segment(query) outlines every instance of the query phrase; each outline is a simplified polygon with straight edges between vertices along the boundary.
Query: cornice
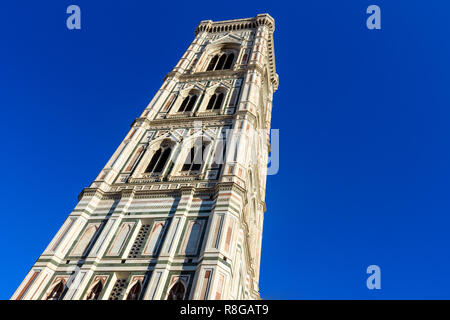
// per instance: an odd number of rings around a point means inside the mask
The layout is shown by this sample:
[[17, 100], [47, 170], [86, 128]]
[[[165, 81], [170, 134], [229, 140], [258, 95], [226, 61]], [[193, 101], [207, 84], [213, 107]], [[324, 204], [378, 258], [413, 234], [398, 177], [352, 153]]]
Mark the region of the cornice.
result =
[[275, 28], [275, 23], [273, 17], [266, 13], [264, 14], [258, 14], [256, 17], [239, 19], [225, 20], [220, 21], [204, 20], [200, 22], [195, 31], [196, 36], [200, 32], [207, 32], [211, 33], [232, 31], [246, 29], [255, 29], [260, 26], [264, 25], [268, 27], [271, 32], [274, 32]]
[[98, 196], [96, 197], [101, 198], [104, 196], [105, 192], [102, 190], [98, 188], [92, 188], [86, 187], [88, 188], [84, 188], [79, 195], [78, 198], [79, 202], [84, 196]]
[[190, 126], [194, 126], [195, 122], [201, 122], [206, 124], [212, 122], [216, 122], [216, 124], [223, 125], [231, 124], [233, 119], [234, 119], [234, 115], [229, 115], [224, 114], [220, 115], [199, 116], [193, 117], [182, 117], [159, 119], [155, 119], [151, 120], [146, 118], [139, 118], [135, 119], [131, 125], [132, 126], [138, 123], [143, 123], [148, 124], [149, 128], [162, 127], [172, 126], [173, 127], [185, 128]]
[[245, 76], [247, 70], [242, 68], [237, 70], [220, 70], [212, 71], [198, 72], [180, 75], [176, 78], [180, 81], [205, 81], [224, 80], [227, 78], [235, 78]]
[[[208, 187], [198, 187], [193, 184], [191, 185], [183, 185], [175, 189], [142, 190], [141, 188], [148, 184], [125, 184], [113, 185], [113, 187], [123, 187], [123, 189], [112, 191], [108, 191], [106, 192], [96, 188], [86, 188], [81, 192], [79, 200], [84, 196], [99, 194], [101, 200], [114, 199], [119, 199], [128, 197], [144, 199], [145, 198], [157, 198], [179, 196], [186, 193], [203, 194], [216, 194], [220, 191], [229, 190], [238, 192], [243, 197], [244, 201], [246, 196], [245, 189], [234, 182], [217, 182]], [[174, 183], [157, 183], [153, 182], [152, 185], [156, 184], [163, 185], [169, 185]], [[201, 182], [208, 183], [208, 181], [196, 181], [195, 183]]]
[[273, 33], [271, 33], [269, 37], [268, 47], [269, 51], [268, 57], [270, 74], [271, 74], [271, 80], [274, 92], [278, 89], [279, 81], [279, 77], [277, 73], [276, 72], [275, 61], [275, 57], [273, 41]]

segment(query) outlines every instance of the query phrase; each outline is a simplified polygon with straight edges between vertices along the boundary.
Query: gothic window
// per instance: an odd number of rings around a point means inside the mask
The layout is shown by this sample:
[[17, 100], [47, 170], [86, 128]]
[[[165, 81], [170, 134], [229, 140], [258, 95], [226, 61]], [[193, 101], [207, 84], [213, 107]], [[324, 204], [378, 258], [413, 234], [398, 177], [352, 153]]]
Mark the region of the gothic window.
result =
[[224, 55], [221, 55], [215, 67], [215, 70], [222, 70], [227, 59], [227, 55], [223, 54]]
[[115, 256], [120, 255], [125, 244], [127, 239], [129, 236], [132, 230], [134, 223], [129, 223], [125, 222], [127, 223], [123, 223], [115, 239], [111, 248], [108, 253], [108, 255], [110, 255]]
[[92, 288], [87, 298], [87, 300], [98, 300], [102, 291], [103, 287], [103, 283], [100, 281], [98, 281], [96, 285]]
[[53, 245], [52, 250], [52, 251], [56, 251], [56, 250], [59, 246], [66, 236], [68, 232], [71, 228], [73, 224], [73, 223], [76, 219], [74, 218], [70, 218], [68, 222], [67, 222], [63, 232], [61, 234], [55, 244]]
[[211, 166], [212, 168], [216, 168], [223, 164], [224, 163], [225, 151], [225, 142], [223, 138], [222, 137], [217, 141], [216, 146], [216, 148], [213, 155]]
[[64, 289], [65, 285], [63, 281], [59, 281], [57, 285], [52, 289], [51, 293], [47, 296], [46, 300], [57, 300], [61, 299]]
[[246, 63], [248, 58], [248, 54], [246, 52], [243, 56], [242, 61], [242, 63]]
[[85, 255], [87, 250], [88, 250], [100, 225], [100, 223], [91, 223], [93, 224], [89, 224], [75, 247], [70, 255], [77, 256]]
[[146, 170], [145, 169], [145, 173], [161, 173], [166, 163], [167, 162], [171, 152], [171, 148], [170, 147], [164, 148], [160, 147], [154, 154]]
[[187, 155], [187, 156], [182, 168], [182, 171], [196, 171], [200, 170], [201, 166], [202, 166], [203, 156], [206, 146], [204, 143], [201, 148], [195, 143], [193, 147], [192, 147]]
[[222, 92], [215, 92], [211, 97], [207, 106], [206, 110], [219, 110], [221, 107], [223, 101], [224, 95]]
[[148, 255], [152, 255], [156, 254], [163, 234], [164, 224], [165, 223], [159, 222], [154, 225], [150, 235], [148, 238], [147, 243], [144, 249], [143, 254]]
[[219, 57], [218, 55], [215, 55], [211, 60], [208, 66], [207, 71], [211, 71], [215, 69], [214, 68], [216, 64]]
[[202, 221], [192, 221], [186, 234], [184, 242], [184, 249], [185, 247], [184, 253], [187, 255], [195, 255], [198, 249], [203, 223]]
[[196, 93], [191, 93], [186, 97], [185, 97], [181, 104], [179, 110], [178, 108], [178, 112], [188, 112], [192, 111], [194, 107], [198, 97]]
[[232, 53], [219, 53], [214, 56], [211, 60], [207, 68], [207, 71], [231, 69], [234, 58], [234, 54]]
[[127, 300], [138, 300], [140, 296], [142, 289], [141, 281], [137, 281], [130, 290], [130, 291], [127, 297]]
[[192, 63], [189, 70], [192, 71], [194, 70], [198, 60], [199, 59], [195, 58]]
[[179, 281], [175, 284], [174, 284], [169, 293], [168, 296], [167, 300], [183, 300], [184, 298], [185, 292], [185, 288], [181, 281]]
[[234, 54], [232, 53], [228, 55], [224, 65], [223, 69], [231, 69], [232, 64], [234, 59]]

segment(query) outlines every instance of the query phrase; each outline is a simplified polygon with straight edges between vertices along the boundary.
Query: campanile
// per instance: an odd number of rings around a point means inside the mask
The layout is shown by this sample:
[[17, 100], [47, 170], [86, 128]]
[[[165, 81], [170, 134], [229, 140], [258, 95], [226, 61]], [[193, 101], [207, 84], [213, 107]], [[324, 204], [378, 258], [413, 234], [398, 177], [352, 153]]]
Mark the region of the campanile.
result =
[[195, 38], [172, 71], [165, 76], [161, 87], [140, 116], [133, 121], [130, 130], [94, 181], [80, 193], [78, 203], [10, 299], [43, 300], [100, 299], [104, 300], [167, 299], [259, 299], [259, 278], [266, 181], [273, 93], [278, 87], [273, 43], [274, 19], [267, 13], [251, 18], [222, 21], [201, 21], [195, 31]]

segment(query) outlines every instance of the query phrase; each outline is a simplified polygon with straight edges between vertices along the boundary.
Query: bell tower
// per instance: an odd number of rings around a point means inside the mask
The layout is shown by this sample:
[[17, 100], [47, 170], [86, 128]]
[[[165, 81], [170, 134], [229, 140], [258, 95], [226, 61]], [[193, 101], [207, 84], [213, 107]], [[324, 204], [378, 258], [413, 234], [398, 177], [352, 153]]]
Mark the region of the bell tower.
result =
[[163, 84], [144, 111], [132, 124], [129, 132], [91, 185], [81, 192], [78, 203], [48, 246], [31, 269], [11, 299], [42, 300], [100, 299], [104, 300], [169, 299], [259, 299], [259, 278], [263, 220], [265, 209], [265, 190], [269, 149], [272, 96], [278, 85], [273, 44], [274, 20], [269, 14], [261, 14], [253, 18], [219, 21], [202, 21], [195, 30], [195, 38], [175, 67], [164, 79]]

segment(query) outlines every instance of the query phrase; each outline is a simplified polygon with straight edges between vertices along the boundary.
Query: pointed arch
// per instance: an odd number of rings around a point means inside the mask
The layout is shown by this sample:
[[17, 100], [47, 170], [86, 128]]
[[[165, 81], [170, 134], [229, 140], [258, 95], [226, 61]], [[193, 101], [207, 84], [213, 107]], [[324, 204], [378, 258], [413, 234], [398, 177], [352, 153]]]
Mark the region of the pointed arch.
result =
[[226, 61], [224, 65], [223, 69], [231, 69], [232, 64], [234, 59], [234, 54], [232, 53], [230, 53], [227, 57]]
[[154, 169], [161, 156], [162, 150], [160, 147], [154, 154], [146, 170], [144, 171], [147, 173], [153, 172]]
[[95, 236], [100, 226], [100, 223], [90, 223], [86, 228], [83, 234], [74, 248], [71, 253], [72, 256], [81, 256], [87, 254], [87, 252], [91, 246], [92, 242], [95, 240]]
[[184, 98], [183, 102], [182, 102], [178, 111], [181, 112], [183, 112], [185, 109], [189, 101], [190, 97], [191, 96], [188, 96]]
[[101, 280], [98, 280], [98, 281], [92, 288], [90, 292], [87, 297], [87, 300], [98, 300], [103, 289], [103, 284]]
[[108, 252], [108, 256], [109, 255], [115, 256], [120, 255], [129, 236], [130, 235], [134, 225], [134, 222], [123, 222], [121, 226], [119, 231], [116, 236], [111, 247]]
[[[233, 64], [235, 55], [236, 49], [224, 48], [223, 47], [220, 49], [211, 49], [216, 51], [216, 53], [214, 53], [206, 69], [206, 71], [222, 70], [226, 70], [231, 69]], [[233, 47], [234, 48], [235, 45], [232, 45]]]
[[215, 94], [213, 94], [210, 99], [206, 108], [206, 110], [210, 110], [213, 109], [213, 108], [215, 104], [216, 98], [217, 100], [217, 95]]
[[198, 98], [198, 94], [197, 90], [191, 90], [188, 95], [188, 96], [185, 97], [178, 110], [178, 112], [188, 112], [192, 111]]
[[185, 138], [183, 142], [179, 147], [179, 151], [176, 152], [177, 156], [173, 161], [174, 165], [171, 171], [173, 175], [187, 176], [193, 174], [200, 174], [205, 166], [209, 156], [214, 139], [211, 134], [204, 130], [199, 130]]
[[196, 221], [192, 223], [190, 227], [190, 231], [187, 235], [188, 239], [187, 237], [185, 252], [188, 255], [196, 254], [202, 230], [203, 225], [200, 221]]
[[224, 93], [223, 92], [219, 92], [217, 96], [217, 98], [215, 102], [215, 104], [213, 108], [215, 110], [219, 110], [221, 108], [224, 97]]
[[154, 170], [154, 172], [159, 173], [161, 173], [164, 167], [167, 162], [171, 152], [171, 148], [169, 147], [165, 149], [164, 150]]
[[180, 281], [177, 281], [172, 287], [169, 292], [167, 299], [168, 300], [184, 300], [185, 292], [186, 291], [185, 288], [184, 284]]
[[198, 97], [197, 94], [192, 94], [194, 95], [191, 95], [188, 103], [184, 111], [187, 112], [192, 111], [195, 105], [195, 101], [196, 102]]
[[47, 297], [46, 300], [59, 300], [63, 297], [62, 296], [65, 286], [65, 284], [63, 280], [60, 280], [53, 288]]
[[133, 286], [130, 290], [129, 292], [126, 300], [139, 300], [142, 290], [142, 284], [140, 280], [138, 280]]
[[170, 132], [166, 132], [153, 140], [151, 140], [132, 171], [132, 178], [153, 177], [159, 176], [165, 173], [168, 166], [174, 153], [176, 144], [180, 142], [180, 138]]
[[145, 169], [145, 173], [162, 173], [163, 170], [168, 160], [171, 153], [172, 149], [170, 146], [166, 147], [165, 148], [161, 146], [154, 154], [146, 170]]
[[203, 161], [204, 161], [203, 156], [206, 146], [205, 142], [201, 144], [201, 149], [197, 143], [195, 143], [191, 148], [187, 155], [187, 156], [182, 168], [182, 171], [198, 171], [202, 167]]
[[155, 224], [153, 227], [149, 237], [148, 238], [147, 243], [143, 251], [143, 255], [152, 255], [156, 254], [157, 251], [161, 241], [162, 235], [163, 237], [165, 224], [164, 222], [155, 222]]
[[224, 97], [224, 93], [216, 90], [216, 92], [211, 96], [207, 106], [206, 109], [207, 110], [220, 110]]
[[215, 69], [214, 68], [216, 64], [218, 59], [218, 55], [215, 55], [210, 61], [210, 62], [207, 68], [207, 71], [211, 71]]
[[226, 54], [222, 54], [219, 59], [215, 68], [215, 70], [222, 70], [227, 58], [227, 55]]

